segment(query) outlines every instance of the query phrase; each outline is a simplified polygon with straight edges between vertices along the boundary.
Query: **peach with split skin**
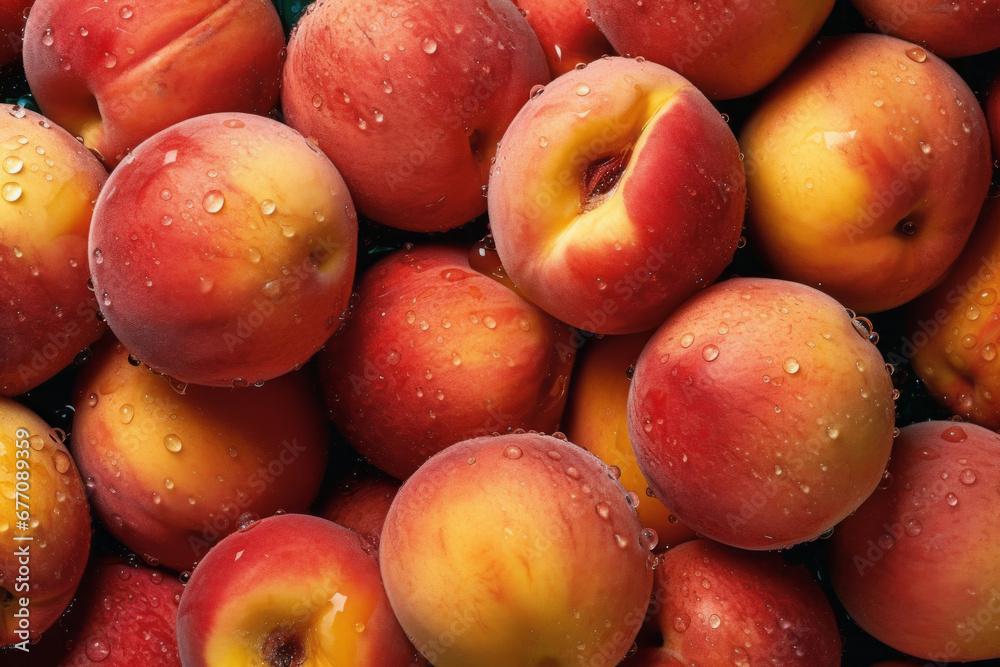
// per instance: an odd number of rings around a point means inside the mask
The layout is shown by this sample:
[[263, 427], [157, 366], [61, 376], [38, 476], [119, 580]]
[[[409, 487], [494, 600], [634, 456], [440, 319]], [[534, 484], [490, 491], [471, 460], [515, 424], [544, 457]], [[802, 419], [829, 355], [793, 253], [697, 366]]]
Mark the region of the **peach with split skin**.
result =
[[67, 132], [38, 114], [17, 106], [0, 105], [0, 219], [0, 285], [4, 285], [3, 308], [0, 312], [0, 395], [13, 396], [34, 388], [70, 364], [78, 353], [98, 338], [105, 327], [97, 318], [97, 301], [88, 288], [87, 237], [95, 201], [108, 174], [98, 161]]
[[0, 65], [5, 65], [19, 58], [22, 50], [22, 33], [27, 15], [32, 5], [35, 0], [0, 0]]
[[401, 625], [425, 657], [436, 666], [578, 665], [614, 666], [625, 656], [641, 625], [649, 602], [653, 575], [650, 533], [644, 531], [622, 488], [604, 463], [578, 446], [552, 436], [524, 433], [477, 438], [457, 443], [434, 456], [403, 484], [391, 507], [381, 536], [380, 563], [387, 594]]
[[29, 85], [43, 113], [75, 135], [82, 137], [86, 146], [98, 153], [109, 167], [114, 167], [140, 142], [171, 125], [196, 116], [218, 112], [269, 113], [277, 102], [284, 38], [278, 13], [268, 0], [196, 0], [180, 3], [164, 0], [96, 5], [82, 0], [36, 0], [24, 32], [24, 67]]
[[654, 328], [685, 299], [713, 282], [731, 261], [740, 237], [746, 192], [739, 148], [731, 131], [708, 100], [684, 78], [660, 65], [612, 56], [559, 77], [523, 107], [505, 135], [494, 166], [488, 194], [489, 217], [497, 251], [510, 278], [535, 303], [563, 321], [587, 331], [612, 334], [634, 333]]
[[777, 553], [756, 553], [734, 549], [709, 540], [699, 539], [676, 546], [663, 555], [655, 573], [650, 613], [662, 636], [662, 646], [640, 648], [626, 664], [632, 667], [665, 667], [669, 665], [749, 665], [764, 664], [785, 667], [838, 667], [841, 663], [841, 638], [833, 611], [822, 590], [803, 567], [788, 564]]
[[881, 641], [905, 653], [928, 660], [966, 662], [1000, 657], [1000, 568], [994, 548], [1000, 513], [1000, 485], [996, 472], [1000, 466], [1000, 435], [977, 425], [947, 421], [929, 421], [904, 427], [895, 443], [890, 467], [892, 483], [878, 489], [853, 515], [837, 526], [832, 538], [829, 559], [831, 580], [836, 594], [852, 618], [861, 628]]
[[881, 32], [922, 45], [943, 58], [954, 58], [983, 53], [1000, 47], [1000, 2], [993, 0], [966, 3], [941, 0], [852, 0], [853, 5], [865, 18], [868, 24]]
[[614, 55], [614, 49], [589, 16], [588, 0], [514, 0], [538, 38], [544, 50], [550, 73], [553, 78], [565, 73], [580, 65], [594, 61], [604, 55]]
[[640, 520], [645, 527], [655, 530], [658, 536], [657, 550], [669, 548], [693, 537], [694, 533], [654, 496], [636, 461], [627, 426], [627, 400], [633, 366], [650, 337], [651, 331], [625, 336], [608, 336], [588, 342], [581, 354], [572, 377], [566, 409], [561, 428], [571, 442], [583, 447], [609, 465], [616, 466], [621, 472], [619, 480], [627, 491], [633, 492], [638, 500], [637, 511]]
[[166, 379], [132, 363], [128, 350], [109, 336], [95, 347], [94, 356], [79, 377], [74, 392], [73, 449], [81, 470], [87, 479], [94, 511], [111, 533], [148, 562], [179, 570], [190, 569], [220, 538], [236, 530], [244, 513], [266, 516], [279, 510], [305, 511], [317, 495], [322, 479], [328, 446], [328, 432], [313, 382], [305, 372], [290, 373], [252, 388], [218, 388], [188, 385], [182, 393]]
[[206, 555], [192, 575], [181, 598], [176, 627], [182, 662], [186, 667], [247, 664], [275, 666], [300, 665], [353, 665], [359, 667], [424, 666], [392, 613], [376, 564], [360, 537], [348, 529], [318, 517], [290, 514], [261, 519], [224, 539]]
[[457, 3], [446, 0], [399, 3], [390, 7], [378, 0], [364, 0], [352, 3], [318, 2], [301, 18], [289, 43], [282, 83], [282, 107], [287, 123], [317, 142], [343, 173], [360, 212], [377, 222], [407, 230], [428, 232], [452, 229], [481, 215], [487, 207], [483, 197], [497, 143], [535, 85], [549, 82], [544, 52], [527, 22], [510, 0], [469, 0]]
[[711, 99], [729, 99], [757, 92], [776, 79], [816, 35], [834, 7], [834, 0], [769, 0], [765, 1], [735, 0], [706, 0], [696, 3], [670, 2], [643, 2], [621, 3], [614, 0], [588, 0], [593, 20], [619, 53], [643, 57], [670, 68], [686, 77]]
[[147, 365], [178, 380], [212, 386], [243, 386], [273, 378], [303, 365], [338, 327], [351, 293], [357, 247], [357, 217], [347, 188], [333, 164], [297, 132], [274, 120], [246, 114], [212, 114], [181, 122], [145, 141], [113, 173], [97, 201], [89, 238], [89, 260], [99, 304], [114, 335]]
[[1000, 429], [1000, 362], [997, 358], [1000, 351], [1000, 302], [996, 299], [1000, 285], [1000, 200], [988, 199], [967, 245], [942, 282], [930, 292], [914, 301], [907, 309], [907, 333], [901, 352], [910, 357], [913, 369], [923, 382], [927, 392], [956, 415], [992, 429]]
[[870, 324], [854, 318], [837, 301], [813, 288], [793, 282], [760, 278], [733, 278], [714, 285], [686, 302], [657, 330], [638, 358], [628, 398], [628, 427], [638, 463], [656, 497], [698, 534], [736, 547], [754, 550], [780, 549], [817, 538], [857, 508], [877, 486], [888, 461], [894, 430], [894, 390], [884, 359], [869, 339]]
[[361, 465], [338, 480], [323, 503], [319, 515], [354, 531], [369, 543], [373, 549], [373, 553], [377, 557], [381, 534], [387, 513], [400, 486], [400, 482], [371, 466]]
[[396, 250], [365, 271], [357, 290], [359, 298], [345, 330], [331, 340], [318, 358], [330, 418], [350, 444], [371, 463], [401, 480], [406, 478], [433, 454], [458, 441], [475, 436], [509, 432], [517, 428], [555, 432], [562, 412], [575, 355], [570, 329], [499, 282], [470, 268], [468, 248], [430, 244]]
[[0, 646], [18, 646], [26, 650], [57, 620], [71, 602], [84, 571], [90, 546], [91, 526], [88, 500], [80, 474], [62, 439], [65, 435], [56, 432], [31, 410], [7, 398], [0, 397], [0, 552]]
[[947, 63], [917, 45], [884, 35], [856, 34], [827, 38], [768, 91], [742, 129], [739, 141], [746, 155], [749, 194], [748, 235], [778, 276], [818, 287], [857, 312], [876, 312], [902, 305], [936, 285], [965, 245], [988, 190], [991, 173], [989, 142], [983, 111], [971, 89]]

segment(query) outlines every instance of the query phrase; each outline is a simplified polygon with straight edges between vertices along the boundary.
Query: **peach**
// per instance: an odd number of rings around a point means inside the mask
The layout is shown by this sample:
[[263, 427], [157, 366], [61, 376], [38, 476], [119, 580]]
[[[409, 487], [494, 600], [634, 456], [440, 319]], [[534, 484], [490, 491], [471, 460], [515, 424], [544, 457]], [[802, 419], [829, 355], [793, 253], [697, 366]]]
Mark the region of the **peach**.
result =
[[359, 466], [349, 474], [339, 479], [325, 500], [319, 513], [324, 518], [337, 523], [354, 531], [370, 544], [377, 559], [382, 529], [391, 504], [400, 486], [400, 482], [370, 466]]
[[74, 462], [62, 441], [65, 435], [54, 431], [36, 413], [9, 399], [0, 397], [0, 507], [0, 646], [12, 646], [22, 651], [30, 651], [30, 645], [57, 620], [70, 603], [83, 574], [89, 551], [91, 532], [89, 508], [83, 482]]
[[996, 300], [1000, 287], [1000, 200], [989, 199], [966, 247], [944, 280], [932, 291], [914, 302], [908, 309], [907, 333], [900, 351], [912, 358], [913, 369], [922, 380], [929, 394], [955, 414], [991, 429], [1000, 429], [1000, 363], [997, 359], [1000, 342], [1000, 304]]
[[194, 572], [181, 598], [176, 627], [182, 663], [187, 667], [215, 665], [351, 665], [359, 667], [417, 666], [421, 664], [390, 608], [376, 562], [369, 555], [361, 538], [346, 528], [317, 517], [289, 514], [262, 519], [231, 535], [212, 548]]
[[40, 115], [17, 106], [0, 105], [0, 210], [4, 222], [0, 231], [0, 282], [6, 289], [0, 320], [0, 395], [13, 396], [34, 388], [70, 364], [76, 355], [99, 337], [105, 326], [98, 320], [96, 296], [88, 290], [87, 237], [95, 201], [108, 175], [98, 161], [65, 131]]
[[826, 39], [768, 92], [742, 129], [740, 143], [746, 153], [749, 195], [748, 233], [779, 276], [818, 287], [857, 312], [876, 312], [904, 304], [935, 285], [958, 255], [969, 236], [989, 186], [991, 172], [987, 129], [983, 113], [971, 89], [947, 63], [917, 45], [884, 35], [856, 34]]
[[855, 7], [876, 30], [922, 45], [943, 58], [953, 58], [983, 53], [1000, 47], [1000, 2], [992, 0], [965, 3], [945, 0], [852, 0]]
[[190, 569], [209, 548], [223, 536], [236, 530], [244, 513], [269, 515], [278, 510], [305, 511], [318, 493], [327, 452], [327, 429], [312, 381], [302, 372], [287, 374], [258, 387], [237, 389], [188, 386], [183, 394], [163, 378], [135, 365], [124, 345], [109, 338], [95, 348], [94, 357], [81, 374], [74, 390], [73, 450], [88, 483], [95, 512], [113, 535], [148, 561], [179, 570]]
[[613, 667], [624, 657], [641, 625], [649, 601], [652, 582], [650, 530], [644, 532], [622, 488], [604, 463], [579, 447], [555, 437], [524, 433], [474, 438], [453, 445], [433, 457], [403, 484], [387, 516], [380, 549], [381, 571], [390, 602], [402, 626], [426, 658], [435, 666], [586, 665]]
[[634, 493], [639, 502], [636, 508], [641, 524], [657, 532], [659, 551], [693, 538], [693, 532], [655, 498], [637, 463], [627, 428], [627, 399], [633, 365], [650, 337], [650, 332], [625, 336], [610, 336], [588, 342], [581, 355], [572, 378], [566, 409], [561, 428], [571, 442], [583, 447], [609, 465], [616, 466], [621, 472], [619, 480], [627, 491]]
[[659, 65], [622, 58], [607, 58], [561, 76], [525, 105], [506, 132], [493, 169], [488, 195], [489, 217], [498, 255], [511, 279], [529, 298], [551, 314], [576, 327], [598, 333], [633, 333], [654, 328], [681, 302], [716, 279], [732, 259], [740, 237], [745, 199], [744, 176], [735, 137], [709, 101], [683, 77]]
[[818, 32], [834, 6], [834, 0], [769, 0], [764, 2], [745, 0], [705, 0], [695, 3], [671, 2], [641, 2], [623, 3], [612, 0], [588, 0], [593, 20], [619, 53], [643, 57], [668, 67], [685, 76], [711, 99], [726, 99], [744, 96], [758, 91], [777, 78]]
[[333, 338], [318, 358], [330, 417], [351, 445], [377, 467], [403, 480], [434, 453], [462, 439], [517, 429], [556, 430], [566, 399], [566, 391], [575, 355], [568, 328], [493, 279], [471, 270], [468, 250], [458, 247], [430, 245], [401, 249], [386, 256], [364, 273], [357, 290], [360, 297], [344, 332]]
[[52, 646], [48, 632], [40, 646], [33, 646], [30, 655], [37, 659], [40, 648], [44, 657], [34, 665], [49, 664], [63, 667], [98, 664], [102, 667], [134, 667], [141, 665], [164, 667], [181, 667], [175, 631], [178, 605], [184, 587], [176, 576], [142, 565], [134, 566], [114, 557], [100, 557], [88, 567], [70, 611], [49, 632], [61, 631], [59, 646]]
[[331, 2], [315, 3], [300, 20], [290, 40], [282, 82], [282, 107], [287, 123], [316, 141], [342, 172], [360, 213], [380, 223], [413, 231], [442, 231], [464, 224], [486, 211], [484, 194], [495, 149], [508, 124], [527, 99], [532, 86], [550, 80], [544, 54], [533, 31], [510, 0], [429, 0], [388, 5], [378, 0], [362, 0], [348, 4]]
[[853, 620], [879, 640], [910, 655], [943, 663], [972, 661], [1000, 657], [1000, 568], [995, 541], [1000, 513], [1000, 481], [995, 473], [1000, 466], [1000, 435], [977, 425], [934, 420], [903, 427], [894, 447], [890, 469], [892, 483], [878, 490], [851, 516], [838, 526], [831, 539], [830, 566], [833, 588]]
[[870, 324], [855, 318], [830, 296], [798, 283], [764, 278], [732, 278], [708, 289], [686, 302], [657, 330], [638, 358], [628, 400], [628, 427], [637, 461], [656, 496], [698, 534], [736, 547], [755, 550], [778, 549], [817, 538], [857, 508], [877, 486], [888, 461], [894, 430], [894, 389], [881, 354], [869, 340]]
[[245, 385], [277, 377], [304, 364], [337, 328], [351, 292], [357, 248], [357, 219], [346, 185], [331, 162], [295, 131], [273, 120], [246, 114], [213, 114], [178, 123], [143, 143], [114, 171], [97, 202], [89, 238], [90, 266], [101, 309], [115, 335], [147, 365], [180, 381], [215, 386]]
[[733, 549], [709, 540], [699, 539], [675, 547], [663, 555], [654, 576], [653, 594], [650, 609], [662, 635], [662, 646], [652, 648], [642, 647], [627, 664], [636, 667], [653, 667], [671, 665], [772, 665], [776, 667], [839, 667], [841, 663], [841, 639], [833, 611], [822, 590], [803, 567], [788, 565], [777, 553], [755, 553]]
[[28, 82], [44, 114], [80, 138], [112, 168], [141, 142], [159, 131], [188, 118], [216, 112], [269, 113], [277, 101], [284, 41], [280, 20], [272, 3], [265, 0], [152, 0], [136, 3], [95, 4], [84, 0], [36, 0], [25, 29], [23, 61]]
[[591, 62], [606, 54], [614, 54], [613, 48], [591, 19], [587, 0], [514, 0], [538, 38], [544, 50], [550, 73], [553, 78], [572, 70], [579, 65]]
[[22, 33], [27, 15], [32, 5], [35, 0], [0, 0], [0, 66], [9, 63], [19, 58], [22, 50]]

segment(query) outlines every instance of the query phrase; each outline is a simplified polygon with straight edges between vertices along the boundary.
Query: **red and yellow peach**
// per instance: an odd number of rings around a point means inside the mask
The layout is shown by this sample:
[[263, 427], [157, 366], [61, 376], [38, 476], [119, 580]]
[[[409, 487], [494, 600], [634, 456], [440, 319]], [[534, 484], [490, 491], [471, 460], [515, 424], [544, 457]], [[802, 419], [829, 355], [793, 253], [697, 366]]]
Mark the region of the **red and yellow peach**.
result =
[[268, 665], [352, 665], [358, 667], [384, 667], [422, 664], [393, 614], [380, 578], [378, 566], [368, 553], [362, 539], [349, 529], [317, 517], [289, 514], [262, 519], [225, 538], [204, 557], [185, 588], [178, 613], [177, 631], [182, 663], [187, 667], [251, 664]]
[[214, 386], [246, 385], [273, 378], [303, 365], [338, 327], [351, 293], [357, 245], [357, 219], [347, 188], [333, 164], [299, 133], [273, 120], [246, 114], [211, 114], [179, 123], [143, 143], [113, 173], [97, 200], [89, 241], [94, 288], [110, 328], [129, 350], [153, 369], [182, 381]]
[[855, 510], [877, 486], [888, 461], [894, 434], [894, 387], [879, 350], [869, 341], [869, 329], [828, 295], [801, 284], [765, 278], [733, 278], [713, 286], [686, 302], [657, 330], [638, 358], [628, 400], [628, 426], [637, 461], [656, 496], [698, 534], [737, 547], [756, 550], [778, 549], [817, 538]]
[[352, 3], [318, 2], [301, 18], [290, 41], [282, 82], [282, 108], [288, 124], [316, 141], [342, 172], [360, 213], [383, 224], [414, 231], [444, 231], [471, 221], [486, 210], [483, 194], [498, 141], [534, 86], [550, 80], [544, 54], [528, 23], [510, 0], [429, 1], [400, 3], [391, 7], [378, 0], [363, 0]]
[[7, 398], [0, 398], [0, 545], [0, 646], [17, 645], [25, 651], [57, 620], [71, 602], [84, 571], [88, 556], [91, 534], [89, 506], [82, 479], [62, 439], [66, 436], [56, 432], [31, 410]]
[[974, 661], [1000, 657], [1000, 568], [995, 541], [1000, 515], [1000, 482], [995, 472], [1000, 466], [1000, 436], [978, 425], [932, 420], [903, 427], [895, 445], [889, 471], [892, 483], [878, 490], [851, 516], [837, 527], [831, 540], [830, 565], [832, 586], [849, 614], [864, 630], [886, 644], [914, 656], [943, 663]]
[[98, 338], [105, 327], [97, 316], [97, 300], [88, 287], [87, 239], [95, 201], [108, 175], [98, 161], [73, 137], [38, 114], [17, 106], [0, 105], [0, 217], [4, 221], [0, 230], [0, 280], [5, 295], [0, 317], [0, 395], [13, 396], [34, 388], [70, 364], [77, 354]]
[[399, 622], [426, 658], [437, 667], [583, 664], [610, 667], [624, 658], [642, 623], [650, 597], [652, 576], [649, 534], [644, 532], [621, 487], [604, 463], [581, 448], [553, 436], [525, 433], [476, 438], [452, 445], [429, 460], [403, 484], [392, 505], [382, 533], [380, 560], [386, 591]]
[[25, 29], [23, 57], [28, 84], [44, 113], [76, 136], [82, 137], [85, 145], [98, 153], [109, 167], [119, 164], [140, 142], [171, 125], [196, 116], [218, 112], [269, 113], [277, 102], [285, 36], [276, 9], [268, 0], [149, 0], [132, 4], [96, 4], [83, 0], [36, 0]]
[[351, 445], [377, 467], [402, 480], [431, 456], [455, 442], [475, 436], [509, 432], [518, 428], [553, 432], [559, 424], [575, 354], [567, 327], [492, 278], [471, 269], [467, 248], [428, 245], [401, 249], [386, 256], [365, 272], [357, 289], [360, 297], [345, 330], [331, 340], [318, 359], [330, 417]]
[[699, 2], [618, 2], [614, 0], [588, 0], [593, 20], [619, 53], [643, 57], [670, 68], [686, 77], [711, 99], [726, 99], [744, 96], [758, 91], [777, 78], [815, 36], [833, 9], [834, 0], [703, 0]]
[[109, 531], [140, 556], [179, 571], [191, 568], [218, 539], [236, 530], [245, 512], [267, 517], [278, 510], [305, 511], [318, 493], [327, 452], [327, 427], [315, 395], [317, 390], [304, 372], [287, 374], [257, 387], [237, 389], [189, 385], [182, 395], [168, 380], [132, 363], [125, 347], [112, 339], [104, 340], [79, 378], [74, 393], [74, 453], [91, 489], [93, 508]]
[[972, 90], [947, 63], [917, 45], [885, 35], [855, 34], [826, 39], [770, 90], [743, 127], [739, 141], [746, 154], [749, 193], [748, 234], [778, 276], [818, 287], [857, 312], [877, 312], [904, 304], [936, 285], [965, 245], [987, 193], [991, 174], [988, 133], [982, 110]]
[[656, 327], [684, 300], [716, 279], [731, 261], [741, 234], [745, 197], [744, 174], [735, 137], [709, 101], [683, 77], [657, 64], [622, 58], [606, 58], [561, 76], [524, 106], [506, 132], [492, 172], [488, 194], [490, 224], [500, 258], [512, 281], [535, 303], [564, 322], [595, 333], [634, 333]]

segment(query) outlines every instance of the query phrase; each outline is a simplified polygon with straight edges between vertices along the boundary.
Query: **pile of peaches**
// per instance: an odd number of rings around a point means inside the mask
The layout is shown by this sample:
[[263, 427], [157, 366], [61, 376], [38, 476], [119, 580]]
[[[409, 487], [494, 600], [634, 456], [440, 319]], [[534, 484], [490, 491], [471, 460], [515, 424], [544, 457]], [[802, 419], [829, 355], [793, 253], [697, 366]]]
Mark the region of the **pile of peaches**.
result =
[[0, 292], [0, 665], [476, 667], [929, 666], [1000, 658], [1000, 86], [1000, 0], [318, 0], [312, 4], [261, 0], [0, 0]]

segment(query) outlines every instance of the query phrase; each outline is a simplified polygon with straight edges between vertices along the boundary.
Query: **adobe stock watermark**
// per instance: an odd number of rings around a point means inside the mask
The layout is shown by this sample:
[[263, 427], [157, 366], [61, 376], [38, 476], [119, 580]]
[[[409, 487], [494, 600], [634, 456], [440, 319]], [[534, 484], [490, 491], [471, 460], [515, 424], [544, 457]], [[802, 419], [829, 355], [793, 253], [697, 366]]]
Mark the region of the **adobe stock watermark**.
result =
[[683, 75], [687, 68], [705, 55], [706, 51], [725, 31], [725, 27], [736, 21], [739, 12], [745, 11], [754, 4], [749, 0], [733, 0], [730, 4], [732, 8], [724, 7], [719, 18], [712, 18], [703, 22], [700, 29], [690, 31], [687, 40], [681, 48], [672, 52], [670, 58], [671, 68]]
[[578, 144], [569, 161], [569, 165], [565, 167], [534, 189], [527, 208], [522, 212], [529, 221], [535, 221], [547, 219], [553, 206], [568, 189], [575, 199], [579, 197], [580, 175], [586, 173], [589, 167], [598, 161], [611, 157], [608, 152], [624, 144], [624, 140], [632, 131], [633, 125], [624, 121], [618, 116], [605, 118], [599, 131], [587, 141]]
[[250, 492], [239, 490], [231, 502], [219, 504], [213, 517], [204, 519], [200, 534], [189, 534], [188, 544], [196, 559], [201, 557], [207, 551], [220, 539], [233, 531], [234, 527], [239, 525], [240, 518], [244, 513], [253, 511], [256, 500], [262, 497], [270, 485], [282, 478], [305, 451], [307, 447], [299, 443], [296, 438], [283, 440], [279, 451], [266, 464], [262, 463], [245, 480], [244, 486], [249, 488]]
[[88, 299], [78, 303], [73, 311], [74, 317], [64, 320], [57, 331], [38, 332], [37, 344], [31, 351], [29, 355], [18, 364], [17, 371], [20, 381], [25, 385], [39, 382], [44, 377], [51, 376], [52, 364], [61, 361], [66, 350], [71, 348], [78, 351], [87, 347], [86, 341], [95, 330], [97, 319], [96, 304]]
[[886, 187], [872, 195], [866, 208], [858, 207], [854, 221], [843, 224], [842, 229], [849, 243], [853, 243], [868, 232], [874, 225], [888, 213], [901, 197], [910, 193], [912, 186], [937, 163], [942, 155], [947, 153], [954, 148], [951, 140], [938, 128], [938, 141], [933, 146], [927, 142], [921, 142], [921, 155], [907, 159], [898, 170], [900, 176], [896, 178]]
[[[725, 518], [726, 524], [731, 531], [736, 532], [751, 522], [787, 488], [789, 484], [794, 484], [794, 480], [807, 463], [800, 455], [793, 451], [788, 456], [784, 456], [780, 459], [781, 463], [775, 464], [774, 476], [769, 475], [758, 488], [748, 495], [741, 495], [739, 508], [738, 512], [727, 512]], [[800, 486], [795, 488], [803, 490]]]
[[[909, 514], [903, 514], [899, 520], [891, 523], [883, 523], [882, 528], [883, 534], [877, 538], [867, 540], [864, 554], [853, 554], [852, 563], [855, 567], [860, 577], [864, 577], [868, 569], [875, 567], [896, 544], [905, 539], [915, 537], [921, 534], [922, 530], [918, 519]], [[914, 495], [914, 501], [923, 504], [933, 504], [947, 497], [948, 489], [943, 480], [937, 479], [932, 487], [922, 489], [919, 493]], [[929, 548], [935, 548], [938, 541], [942, 539], [942, 535], [938, 534], [926, 540]]]
[[890, 14], [886, 17], [877, 21], [867, 20], [866, 24], [880, 32], [886, 34], [892, 34], [896, 32], [906, 24], [910, 20], [913, 15], [921, 10], [921, 4], [915, 0], [904, 0], [893, 3], [889, 3], [892, 7]]
[[[743, 169], [748, 179], [756, 175], [760, 169], [771, 161], [785, 143], [803, 130], [814, 126], [814, 115], [827, 107], [827, 103], [817, 90], [810, 88], [809, 93], [777, 123], [771, 128], [761, 146], [755, 148], [743, 147], [744, 153]], [[818, 142], [835, 141], [843, 137], [840, 132], [829, 138], [827, 133], [817, 132], [808, 139]]]
[[[31, 532], [31, 449], [29, 445], [30, 433], [26, 428], [18, 428], [15, 432], [14, 514], [16, 521], [14, 527], [15, 531], [12, 539], [15, 544], [10, 560], [11, 565], [17, 565], [16, 576], [12, 582], [5, 585], [10, 592], [10, 606], [15, 608], [11, 615], [13, 627], [9, 628], [10, 634], [21, 641], [12, 644], [15, 649], [25, 652], [30, 652], [32, 627], [31, 620], [31, 565], [32, 557], [31, 548], [34, 538]], [[9, 602], [4, 599], [4, 607]]]
[[926, 346], [939, 332], [950, 324], [952, 319], [964, 316], [959, 309], [962, 305], [975, 303], [975, 298], [986, 289], [996, 284], [1000, 275], [1000, 258], [995, 253], [988, 256], [982, 255], [976, 272], [964, 281], [954, 282], [945, 294], [945, 302], [953, 308], [938, 308], [926, 318], [918, 318], [911, 327], [910, 333], [902, 337], [898, 346], [885, 354], [886, 361], [895, 365], [902, 365], [914, 358], [919, 350]]
[[923, 667], [944, 667], [959, 662], [966, 662], [962, 657], [962, 644], [967, 645], [971, 643], [984, 631], [995, 631], [1000, 615], [1000, 591], [992, 587], [989, 591], [989, 598], [979, 609], [962, 619], [956, 619], [955, 628], [956, 639], [948, 641], [942, 646], [940, 650], [930, 655], [930, 660], [924, 663]]
[[281, 275], [265, 284], [262, 296], [254, 298], [248, 311], [238, 317], [221, 336], [228, 352], [232, 353], [245, 342], [254, 336], [276, 312], [278, 307], [293, 297], [302, 289], [303, 285], [315, 279], [319, 267], [328, 261], [344, 247], [332, 237], [328, 236], [317, 240], [314, 250], [305, 258], [290, 267], [283, 267]]
[[485, 159], [484, 147], [478, 145], [481, 140], [477, 130], [467, 128], [474, 122], [481, 111], [501, 86], [494, 72], [490, 70], [480, 76], [474, 89], [461, 100], [457, 100], [443, 115], [443, 127], [434, 127], [424, 131], [415, 138], [409, 151], [399, 157], [397, 164], [385, 172], [384, 181], [390, 192], [394, 192], [406, 181], [418, 174], [418, 169], [436, 156], [446, 144], [454, 141], [455, 133], [460, 130], [469, 131], [468, 139], [471, 148], [479, 153], [481, 158]]

